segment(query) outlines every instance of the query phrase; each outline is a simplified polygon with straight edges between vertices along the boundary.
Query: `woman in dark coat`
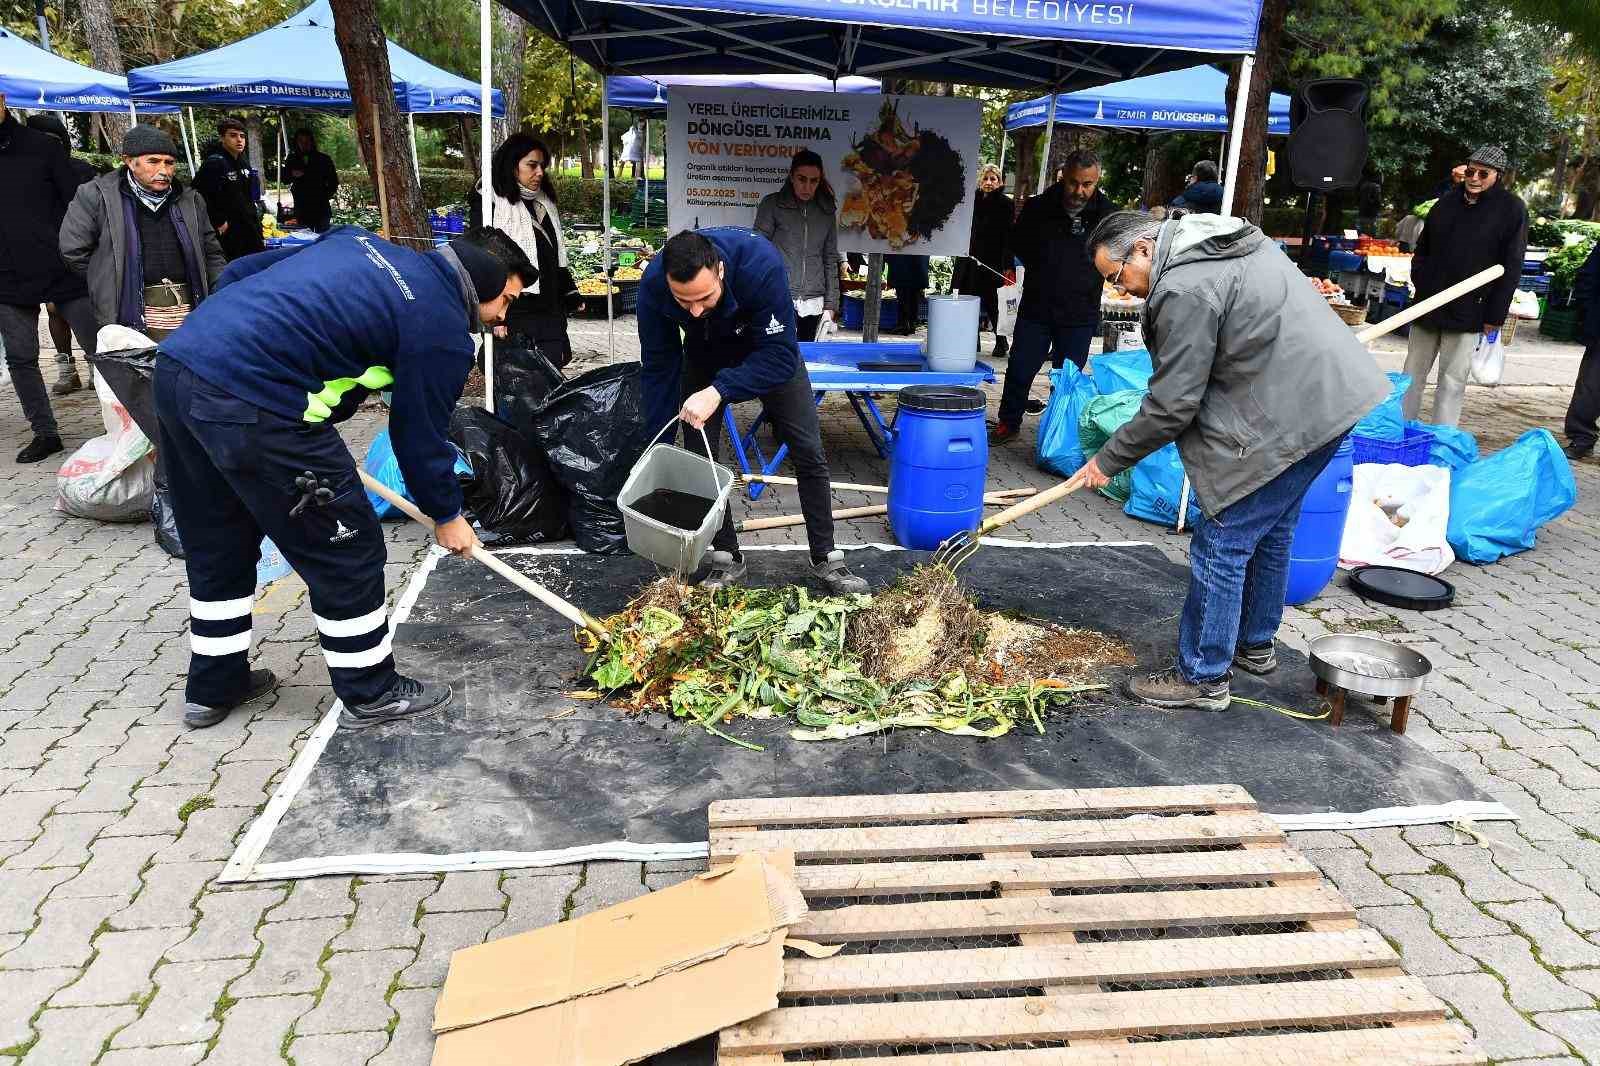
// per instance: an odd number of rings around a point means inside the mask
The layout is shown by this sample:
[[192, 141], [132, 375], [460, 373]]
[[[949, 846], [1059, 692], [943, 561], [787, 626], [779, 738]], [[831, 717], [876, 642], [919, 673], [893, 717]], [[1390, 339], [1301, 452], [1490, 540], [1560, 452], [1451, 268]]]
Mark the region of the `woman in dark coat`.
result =
[[907, 336], [913, 335], [920, 324], [919, 313], [929, 278], [929, 265], [927, 256], [897, 254], [885, 255], [888, 283], [896, 293], [898, 312], [897, 326], [894, 332]]
[[[980, 331], [995, 328], [998, 323], [997, 289], [1004, 283], [1003, 276], [1012, 269], [1011, 255], [1007, 246], [1007, 239], [1015, 212], [1014, 201], [1002, 191], [1002, 175], [996, 164], [985, 164], [980, 171], [977, 196], [975, 200], [969, 256], [958, 259], [952, 287], [961, 293], [979, 296], [981, 309]], [[1008, 338], [997, 333], [993, 355], [1003, 358], [1008, 354]]]
[[313, 132], [308, 128], [301, 128], [294, 133], [295, 150], [285, 161], [285, 168], [290, 178], [295, 217], [300, 224], [320, 233], [330, 228], [332, 216], [331, 202], [338, 186], [338, 174], [331, 157], [319, 150]]

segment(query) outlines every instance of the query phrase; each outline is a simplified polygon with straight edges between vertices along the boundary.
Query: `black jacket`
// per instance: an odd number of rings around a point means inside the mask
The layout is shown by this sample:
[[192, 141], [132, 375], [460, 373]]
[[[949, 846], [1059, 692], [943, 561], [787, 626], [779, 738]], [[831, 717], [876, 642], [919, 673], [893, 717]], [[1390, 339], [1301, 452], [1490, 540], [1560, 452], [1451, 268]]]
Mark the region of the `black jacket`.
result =
[[67, 270], [57, 249], [59, 227], [80, 182], [68, 153], [55, 136], [24, 126], [10, 111], [0, 126], [0, 304], [29, 305], [75, 299], [88, 294], [83, 279]]
[[[234, 159], [218, 140], [206, 144], [202, 163], [191, 185], [204, 198], [211, 221], [217, 231], [222, 248], [230, 261], [263, 250], [260, 216], [253, 187], [254, 174], [245, 155]], [[228, 232], [220, 232], [225, 224]]]
[[1056, 326], [1077, 326], [1098, 324], [1103, 281], [1087, 254], [1087, 237], [1116, 207], [1099, 189], [1074, 219], [1064, 207], [1063, 186], [1057, 182], [1038, 195], [1029, 198], [1010, 231], [1009, 247], [1024, 264], [1023, 294], [1017, 317]]
[[1501, 278], [1450, 302], [1419, 320], [1429, 329], [1476, 333], [1485, 326], [1504, 323], [1520, 278], [1527, 242], [1529, 218], [1521, 200], [1496, 183], [1474, 204], [1468, 204], [1462, 188], [1441, 197], [1430, 211], [1415, 251], [1411, 275], [1419, 301], [1495, 264], [1504, 265], [1505, 273]]
[[977, 194], [974, 206], [973, 227], [970, 249], [972, 256], [1001, 274], [1010, 270], [1012, 266], [1009, 244], [1010, 229], [1015, 215], [1015, 206], [1012, 198], [998, 191]]
[[1572, 295], [1573, 303], [1579, 310], [1583, 322], [1581, 338], [1586, 347], [1600, 344], [1600, 244], [1597, 244], [1576, 276]]
[[320, 231], [327, 228], [331, 219], [331, 201], [338, 187], [338, 174], [331, 157], [318, 151], [314, 143], [308, 152], [295, 151], [285, 159], [285, 170], [291, 177], [290, 189], [292, 194], [296, 219], [302, 224]]

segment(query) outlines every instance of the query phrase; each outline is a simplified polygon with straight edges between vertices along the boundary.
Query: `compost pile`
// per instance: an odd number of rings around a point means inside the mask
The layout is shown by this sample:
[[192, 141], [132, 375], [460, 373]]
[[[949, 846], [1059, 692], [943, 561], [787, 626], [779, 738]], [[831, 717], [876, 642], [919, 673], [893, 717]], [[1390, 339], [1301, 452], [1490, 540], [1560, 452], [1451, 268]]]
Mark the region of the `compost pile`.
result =
[[1127, 647], [1100, 634], [982, 612], [972, 603], [948, 569], [923, 565], [878, 596], [815, 597], [797, 585], [779, 589], [737, 588], [708, 592], [666, 577], [651, 584], [623, 611], [603, 621], [613, 640], [602, 645], [592, 641], [586, 674], [603, 697], [630, 711], [667, 710], [735, 743], [754, 748], [719, 729], [739, 718], [791, 717], [798, 726], [790, 735], [799, 740], [841, 740], [896, 727], [930, 728], [960, 736], [999, 737], [1023, 721], [1044, 732], [1042, 712], [1084, 692], [1106, 688], [1098, 679], [1102, 667], [1133, 664]]

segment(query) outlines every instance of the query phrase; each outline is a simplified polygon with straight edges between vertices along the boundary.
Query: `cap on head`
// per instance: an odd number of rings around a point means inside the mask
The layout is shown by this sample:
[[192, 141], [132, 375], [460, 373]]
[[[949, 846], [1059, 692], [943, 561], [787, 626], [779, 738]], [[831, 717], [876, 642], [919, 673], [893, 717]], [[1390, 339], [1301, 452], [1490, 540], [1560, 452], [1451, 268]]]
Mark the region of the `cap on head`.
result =
[[1500, 147], [1491, 145], [1480, 147], [1473, 152], [1468, 162], [1489, 167], [1502, 174], [1510, 170], [1510, 163], [1507, 153]]
[[121, 154], [126, 157], [136, 157], [148, 155], [164, 155], [176, 158], [178, 154], [176, 143], [165, 131], [147, 124], [136, 124], [130, 128], [124, 139]]
[[50, 134], [60, 140], [70, 149], [71, 145], [70, 136], [67, 129], [60, 119], [51, 114], [36, 114], [28, 118], [26, 124], [30, 128]]
[[458, 237], [450, 242], [449, 246], [456, 255], [472, 282], [480, 302], [492, 301], [504, 291], [510, 273], [506, 264], [476, 241]]

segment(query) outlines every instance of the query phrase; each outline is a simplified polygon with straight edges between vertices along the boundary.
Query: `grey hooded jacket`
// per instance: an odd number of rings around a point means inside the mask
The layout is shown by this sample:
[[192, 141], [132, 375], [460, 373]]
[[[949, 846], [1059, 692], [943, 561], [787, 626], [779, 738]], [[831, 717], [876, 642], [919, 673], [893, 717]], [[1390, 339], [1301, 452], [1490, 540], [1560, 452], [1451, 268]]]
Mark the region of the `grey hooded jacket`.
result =
[[787, 181], [782, 189], [763, 198], [758, 207], [753, 228], [771, 241], [780, 252], [787, 270], [791, 298], [797, 301], [818, 297], [824, 298], [824, 309], [838, 314], [840, 307], [840, 286], [836, 215], [831, 203], [820, 195], [805, 204], [796, 199]]
[[1143, 330], [1155, 367], [1148, 392], [1136, 416], [1119, 429], [1096, 456], [1101, 472], [1113, 476], [1174, 439], [1202, 510], [1211, 517], [1264, 485], [1311, 452], [1340, 437], [1390, 393], [1389, 382], [1364, 347], [1292, 263], [1257, 227], [1238, 219], [1219, 215], [1191, 215], [1164, 224], [1158, 234]]

